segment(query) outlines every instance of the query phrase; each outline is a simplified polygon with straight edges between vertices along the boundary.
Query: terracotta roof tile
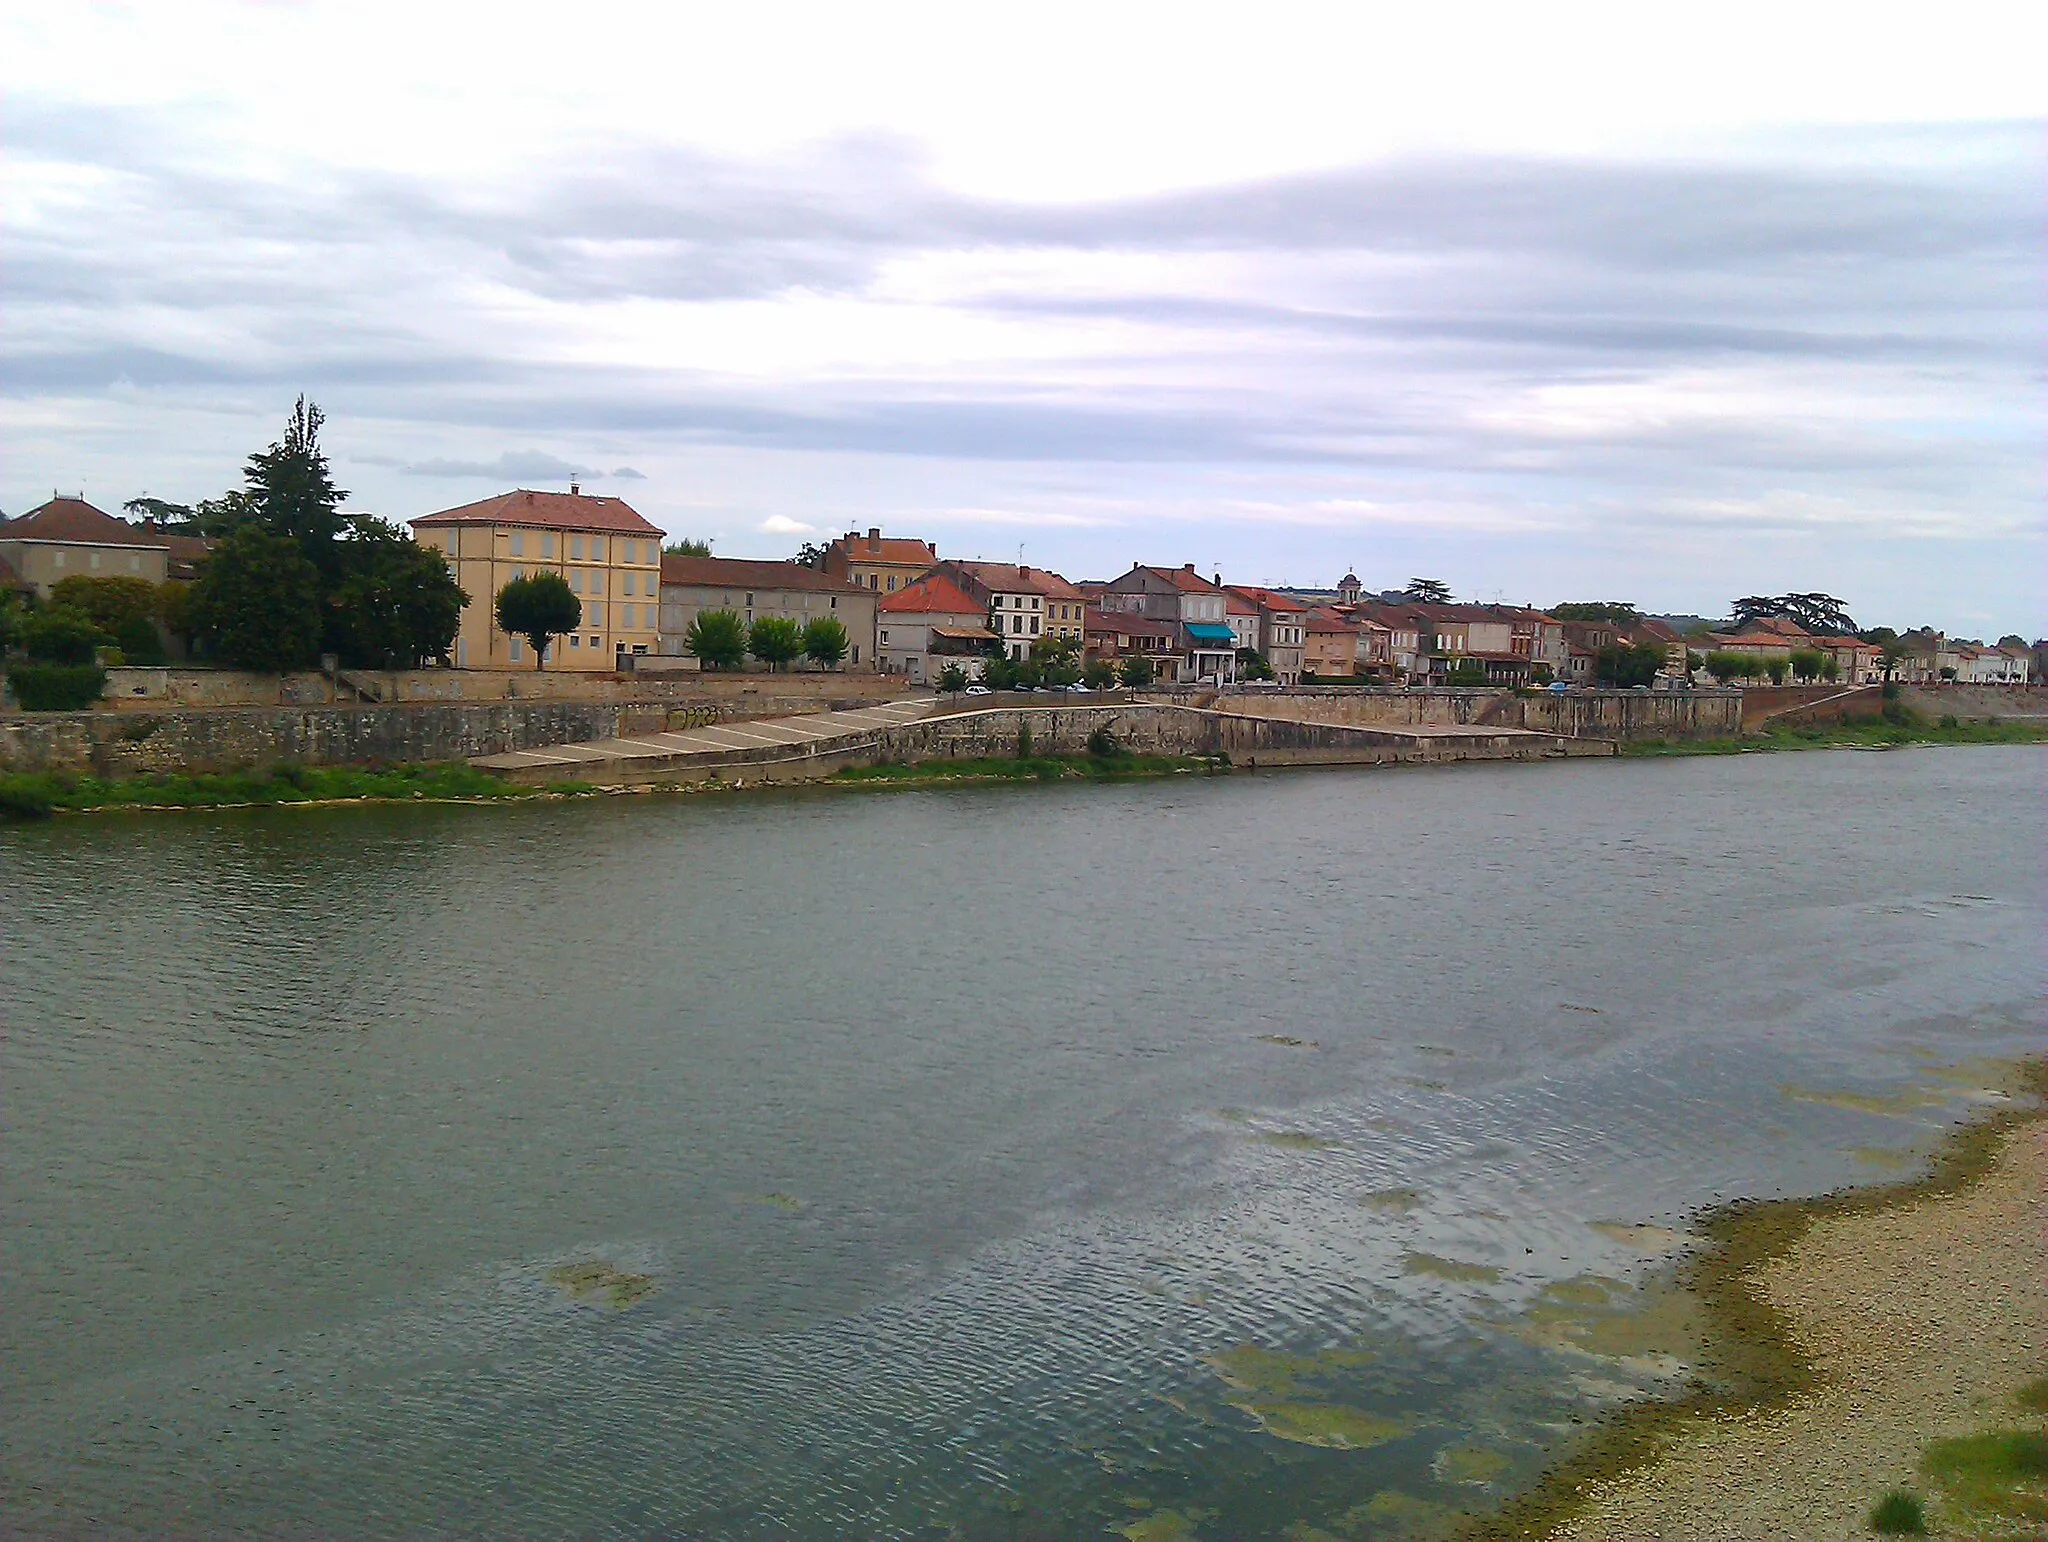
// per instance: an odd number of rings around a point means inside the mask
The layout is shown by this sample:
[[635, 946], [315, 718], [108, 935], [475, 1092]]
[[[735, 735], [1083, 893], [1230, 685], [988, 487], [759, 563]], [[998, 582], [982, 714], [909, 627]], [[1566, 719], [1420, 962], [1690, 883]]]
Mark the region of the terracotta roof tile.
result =
[[11, 521], [0, 524], [0, 539], [112, 546], [161, 548], [166, 544], [163, 535], [125, 522], [78, 498], [59, 496]]
[[986, 616], [986, 608], [948, 578], [934, 573], [918, 579], [882, 599], [879, 610], [886, 614], [942, 614]]
[[434, 513], [408, 522], [413, 528], [476, 525], [494, 525], [639, 536], [659, 537], [664, 533], [618, 497], [519, 489], [471, 504]]
[[718, 588], [743, 588], [871, 595], [872, 590], [791, 561], [692, 557], [665, 553], [661, 559], [661, 585]]
[[855, 563], [878, 563], [888, 565], [919, 565], [929, 567], [938, 561], [935, 547], [923, 541], [909, 538], [879, 537], [871, 538], [856, 532], [833, 539], [830, 548], [846, 560]]

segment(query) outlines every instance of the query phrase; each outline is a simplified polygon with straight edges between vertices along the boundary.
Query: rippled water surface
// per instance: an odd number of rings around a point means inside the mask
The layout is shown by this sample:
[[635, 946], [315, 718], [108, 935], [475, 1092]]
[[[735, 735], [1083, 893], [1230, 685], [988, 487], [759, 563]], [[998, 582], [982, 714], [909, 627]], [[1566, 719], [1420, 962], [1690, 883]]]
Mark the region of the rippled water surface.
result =
[[770, 1537], [1273, 1537], [1302, 1522], [1342, 1537], [1407, 1535], [1524, 1484], [1581, 1419], [1685, 1373], [1683, 1303], [1637, 1294], [1704, 1203], [1889, 1177], [1990, 1090], [1986, 1061], [2040, 1044], [2048, 760], [2025, 748], [1284, 775], [1122, 786], [103, 818], [0, 828], [0, 1133], [6, 1248], [0, 1335], [0, 1526], [25, 1531]]

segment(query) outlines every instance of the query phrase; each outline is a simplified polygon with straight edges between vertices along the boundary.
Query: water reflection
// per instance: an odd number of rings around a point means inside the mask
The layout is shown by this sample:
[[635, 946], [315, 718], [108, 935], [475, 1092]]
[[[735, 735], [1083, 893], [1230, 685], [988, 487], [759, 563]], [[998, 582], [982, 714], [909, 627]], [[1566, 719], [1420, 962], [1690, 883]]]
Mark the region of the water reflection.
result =
[[2041, 761], [2030, 749], [1239, 779], [1182, 785], [605, 804], [601, 808], [287, 811], [0, 830], [10, 1309], [2, 1319], [6, 1513], [30, 1530], [122, 1521], [137, 1529], [709, 1535], [1272, 1535], [1299, 1519], [1339, 1536], [1396, 1535], [1511, 1491], [1592, 1412], [1684, 1373], [1689, 1324], [1632, 1287], [1681, 1245], [1686, 1214], [1720, 1196], [1812, 1190], [1870, 1176], [1869, 1151], [1914, 1151], [1988, 1083], [1982, 1064], [2039, 1038]]

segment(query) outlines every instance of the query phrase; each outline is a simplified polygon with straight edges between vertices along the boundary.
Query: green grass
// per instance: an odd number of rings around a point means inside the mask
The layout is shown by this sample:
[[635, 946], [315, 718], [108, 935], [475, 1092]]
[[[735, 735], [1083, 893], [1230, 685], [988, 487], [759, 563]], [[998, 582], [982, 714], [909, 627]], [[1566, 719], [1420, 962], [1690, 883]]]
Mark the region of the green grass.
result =
[[2038, 1431], [2006, 1430], [1980, 1433], [1931, 1443], [1921, 1461], [1922, 1470], [1957, 1511], [1977, 1517], [2048, 1523], [2048, 1436]]
[[517, 786], [460, 763], [403, 766], [373, 769], [288, 766], [265, 770], [209, 774], [160, 773], [105, 779], [68, 773], [25, 773], [0, 776], [0, 818], [42, 818], [55, 812], [127, 808], [200, 808], [236, 805], [273, 805], [347, 799], [427, 800], [471, 800], [528, 797], [543, 793], [587, 792], [584, 784], [555, 784], [545, 789]]
[[1894, 1490], [1885, 1494], [1873, 1507], [1868, 1518], [1869, 1529], [1880, 1534], [1909, 1535], [1924, 1535], [1927, 1529], [1924, 1506], [1918, 1497], [1905, 1490]]
[[2021, 1387], [2015, 1395], [2015, 1402], [2022, 1408], [2038, 1412], [2048, 1412], [2048, 1376], [2041, 1376], [2033, 1379]]
[[833, 776], [836, 781], [863, 783], [907, 783], [972, 780], [1032, 781], [1111, 780], [1215, 771], [1227, 767], [1227, 760], [1194, 757], [1121, 754], [1112, 756], [1044, 756], [930, 760], [843, 768]]
[[1951, 716], [1935, 722], [1918, 713], [1900, 712], [1894, 722], [1878, 716], [1853, 717], [1838, 725], [1812, 726], [1772, 726], [1763, 732], [1728, 738], [1691, 741], [1650, 741], [1622, 743], [1619, 753], [1633, 757], [1720, 755], [1776, 750], [1798, 750], [1845, 747], [1882, 749], [1916, 745], [1965, 745], [2048, 743], [2048, 724], [1989, 721], [1956, 722]]

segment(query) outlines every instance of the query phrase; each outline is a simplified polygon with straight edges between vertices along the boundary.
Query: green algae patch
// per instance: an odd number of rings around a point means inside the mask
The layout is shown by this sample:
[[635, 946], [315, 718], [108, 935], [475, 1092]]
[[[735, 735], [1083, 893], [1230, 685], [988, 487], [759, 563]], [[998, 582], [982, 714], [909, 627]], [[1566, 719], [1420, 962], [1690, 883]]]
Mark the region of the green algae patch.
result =
[[[1545, 1285], [1532, 1305], [1506, 1327], [1515, 1336], [1540, 1347], [1612, 1361], [1637, 1375], [1663, 1380], [1680, 1375], [1699, 1359], [1706, 1328], [1698, 1301], [1668, 1280], [1657, 1280], [1639, 1289], [1603, 1276], [1587, 1274]], [[1636, 1395], [1635, 1388], [1584, 1385], [1609, 1399]]]
[[551, 1268], [547, 1274], [547, 1280], [576, 1301], [602, 1305], [614, 1309], [628, 1308], [654, 1293], [657, 1287], [653, 1277], [625, 1271], [605, 1260], [588, 1260]]
[[1313, 1382], [1375, 1364], [1380, 1355], [1367, 1348], [1331, 1349], [1315, 1354], [1288, 1353], [1248, 1343], [1236, 1345], [1205, 1357], [1205, 1363], [1233, 1390], [1257, 1396], [1284, 1400], [1295, 1397], [1304, 1381]]
[[1604, 1221], [1588, 1222], [1590, 1229], [1602, 1236], [1642, 1253], [1652, 1255], [1674, 1252], [1684, 1247], [1687, 1241], [1684, 1235], [1672, 1229], [1652, 1225]]
[[1739, 1202], [1702, 1215], [1697, 1228], [1706, 1248], [1679, 1266], [1672, 1284], [1696, 1303], [1703, 1329], [1701, 1358], [1688, 1394], [1672, 1399], [1633, 1402], [1613, 1411], [1588, 1438], [1526, 1491], [1489, 1516], [1468, 1518], [1456, 1533], [1461, 1542], [1506, 1542], [1550, 1536], [1580, 1513], [1591, 1486], [1652, 1465], [1689, 1425], [1774, 1409], [1814, 1385], [1817, 1372], [1761, 1284], [1767, 1267], [1792, 1249], [1818, 1219], [1876, 1212], [1963, 1193], [1993, 1169], [2013, 1129], [2045, 1118], [2041, 1100], [2048, 1099], [2048, 1060], [2032, 1058], [2012, 1065], [2013, 1086], [2027, 1097], [1991, 1109], [1978, 1121], [1956, 1129], [1932, 1156], [1929, 1171], [1915, 1179], [1805, 1199]]
[[1844, 1153], [1860, 1164], [1886, 1170], [1898, 1171], [1912, 1166], [1916, 1159], [1916, 1154], [1909, 1148], [1902, 1148], [1878, 1146], [1852, 1146], [1844, 1149]]
[[1438, 1481], [1451, 1485], [1485, 1487], [1495, 1484], [1511, 1470], [1513, 1463], [1509, 1456], [1493, 1448], [1471, 1444], [1461, 1444], [1442, 1448], [1432, 1461], [1432, 1472]]
[[1398, 1489], [1384, 1489], [1363, 1503], [1348, 1510], [1334, 1523], [1343, 1536], [1371, 1539], [1441, 1534], [1440, 1528], [1453, 1512], [1448, 1506]]
[[1262, 1144], [1293, 1151], [1325, 1151], [1339, 1148], [1338, 1142], [1306, 1132], [1296, 1131], [1259, 1131], [1255, 1137]]
[[1177, 1510], [1165, 1509], [1155, 1511], [1115, 1529], [1115, 1534], [1124, 1537], [1127, 1542], [1196, 1542], [1198, 1535], [1194, 1518]]
[[1369, 1192], [1360, 1197], [1359, 1204], [1365, 1208], [1389, 1214], [1407, 1214], [1421, 1207], [1425, 1199], [1422, 1191], [1412, 1187], [1391, 1187]]
[[1247, 1399], [1231, 1401], [1231, 1406], [1253, 1418], [1268, 1435], [1295, 1443], [1335, 1450], [1359, 1450], [1386, 1443], [1408, 1433], [1412, 1427], [1406, 1420], [1375, 1414], [1340, 1404]]
[[1780, 1086], [1780, 1093], [1789, 1100], [1885, 1117], [1900, 1118], [1909, 1117], [1921, 1109], [1947, 1102], [1950, 1095], [1923, 1088], [1910, 1088], [1893, 1094], [1863, 1094], [1840, 1090], [1802, 1088], [1791, 1084]]
[[808, 1208], [807, 1202], [795, 1196], [780, 1192], [775, 1192], [755, 1196], [755, 1202], [789, 1213], [800, 1213]]
[[1406, 1274], [1430, 1277], [1456, 1283], [1499, 1283], [1504, 1273], [1497, 1267], [1443, 1257], [1425, 1252], [1411, 1251], [1403, 1255], [1403, 1269]]

